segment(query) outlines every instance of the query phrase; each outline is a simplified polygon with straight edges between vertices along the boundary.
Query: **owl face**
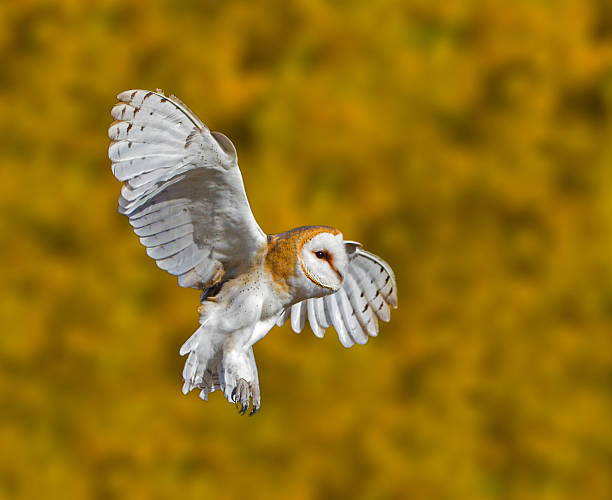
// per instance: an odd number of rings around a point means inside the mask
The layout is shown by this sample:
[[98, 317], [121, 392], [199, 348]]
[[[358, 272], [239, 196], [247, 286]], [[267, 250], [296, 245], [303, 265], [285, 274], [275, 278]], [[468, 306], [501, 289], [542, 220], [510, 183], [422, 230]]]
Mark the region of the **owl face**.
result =
[[329, 290], [337, 291], [342, 285], [348, 265], [348, 258], [345, 248], [342, 233], [321, 232], [308, 239], [302, 246], [299, 255], [300, 263], [306, 277], [313, 283], [319, 287]]

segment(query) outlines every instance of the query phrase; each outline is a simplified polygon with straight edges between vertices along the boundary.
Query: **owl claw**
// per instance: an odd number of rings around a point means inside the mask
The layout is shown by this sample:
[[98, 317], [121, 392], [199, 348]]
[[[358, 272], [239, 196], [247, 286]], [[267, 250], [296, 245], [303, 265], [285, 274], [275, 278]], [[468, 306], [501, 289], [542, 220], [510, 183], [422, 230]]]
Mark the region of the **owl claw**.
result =
[[252, 408], [251, 413], [250, 411], [249, 416], [253, 416], [258, 412], [260, 407], [258, 406], [253, 405]]
[[261, 398], [258, 383], [254, 383], [251, 387], [252, 409], [248, 416], [253, 416], [259, 411], [261, 404]]
[[240, 415], [246, 414], [250, 407], [251, 410], [249, 416], [255, 415], [260, 407], [260, 399], [258, 387], [241, 378], [238, 381], [236, 386], [231, 393], [231, 399], [236, 406]]
[[247, 381], [242, 378], [238, 380], [237, 384], [232, 393], [232, 398], [238, 409], [239, 415], [244, 415], [247, 411], [249, 409], [251, 396], [251, 391], [249, 385]]

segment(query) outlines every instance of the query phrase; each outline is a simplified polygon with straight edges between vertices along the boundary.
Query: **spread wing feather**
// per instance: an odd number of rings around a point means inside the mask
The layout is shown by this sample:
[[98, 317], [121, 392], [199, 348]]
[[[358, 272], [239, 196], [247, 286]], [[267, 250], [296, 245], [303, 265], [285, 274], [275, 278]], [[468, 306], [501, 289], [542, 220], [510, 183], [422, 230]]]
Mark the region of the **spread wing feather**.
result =
[[377, 256], [361, 249], [359, 243], [345, 242], [349, 260], [349, 267], [341, 289], [334, 293], [321, 298], [309, 299], [295, 304], [280, 314], [277, 323], [280, 327], [290, 316], [292, 328], [297, 334], [301, 332], [307, 319], [315, 335], [322, 338], [328, 326], [333, 326], [343, 346], [350, 347], [356, 343], [365, 344], [370, 336], [376, 336], [378, 332], [378, 320], [390, 321], [390, 307], [397, 308], [397, 295], [395, 277], [389, 265]]
[[308, 320], [312, 330], [315, 335], [320, 338], [324, 336], [324, 328], [319, 324], [316, 313], [316, 308], [315, 301], [314, 300], [310, 301], [306, 301], [307, 306], [307, 310]]
[[118, 95], [119, 103], [112, 108], [111, 114], [115, 120], [108, 129], [111, 142], [109, 150], [113, 173], [123, 184], [119, 201], [119, 212], [126, 215], [149, 255], [156, 260], [159, 267], [178, 277], [180, 286], [202, 288], [210, 286], [224, 275], [229, 277], [237, 275], [266, 243], [265, 235], [256, 222], [249, 206], [237, 161], [236, 149], [224, 135], [211, 131], [177, 98], [142, 90], [130, 90]]

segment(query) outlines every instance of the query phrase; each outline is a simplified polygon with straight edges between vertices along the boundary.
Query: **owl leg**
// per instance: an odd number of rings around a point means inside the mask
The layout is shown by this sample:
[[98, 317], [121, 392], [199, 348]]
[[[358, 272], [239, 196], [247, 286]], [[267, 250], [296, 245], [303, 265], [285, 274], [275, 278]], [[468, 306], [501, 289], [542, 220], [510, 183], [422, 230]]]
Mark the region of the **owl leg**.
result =
[[250, 407], [252, 415], [259, 410], [260, 402], [259, 382], [252, 352], [252, 348], [248, 348], [247, 352], [235, 350], [225, 350], [222, 363], [223, 367], [224, 391], [226, 398], [231, 402], [235, 403], [238, 408], [240, 414], [245, 414]]
[[240, 414], [242, 415], [246, 413], [250, 406], [251, 392], [250, 388], [250, 384], [245, 380], [241, 378], [237, 381], [237, 385], [232, 392], [232, 398], [238, 409]]
[[255, 361], [253, 347], [249, 348], [249, 362], [253, 379], [251, 386], [252, 409], [249, 415], [252, 416], [259, 411], [261, 404], [261, 398], [259, 384], [257, 367]]
[[258, 375], [254, 357], [253, 348], [251, 347], [248, 351], [248, 358], [251, 378], [253, 382], [248, 382], [242, 378], [238, 380], [237, 385], [232, 394], [233, 399], [236, 405], [240, 404], [240, 414], [245, 414], [249, 407], [249, 403], [252, 403], [251, 409], [249, 416], [254, 415], [260, 409], [261, 403]]
[[238, 408], [241, 415], [245, 414], [250, 406], [251, 410], [248, 416], [251, 416], [258, 412], [261, 404], [260, 394], [258, 385], [250, 383], [243, 379], [239, 379], [235, 388], [232, 393], [232, 399]]
[[201, 388], [200, 398], [207, 400], [208, 393], [212, 392], [221, 387], [217, 369], [220, 364], [222, 353], [222, 337], [213, 331], [209, 331], [209, 326], [205, 323], [181, 346], [180, 355], [188, 354], [183, 373], [183, 393], [186, 394], [194, 388]]

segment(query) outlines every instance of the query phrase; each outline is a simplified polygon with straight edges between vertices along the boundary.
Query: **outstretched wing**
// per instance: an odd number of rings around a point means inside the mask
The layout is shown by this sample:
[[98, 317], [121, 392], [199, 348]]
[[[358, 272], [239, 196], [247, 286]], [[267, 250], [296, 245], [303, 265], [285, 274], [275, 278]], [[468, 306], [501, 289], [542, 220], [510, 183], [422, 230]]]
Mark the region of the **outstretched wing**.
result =
[[184, 104], [174, 97], [166, 97], [161, 93], [142, 90], [129, 90], [118, 95], [119, 103], [113, 107], [111, 114], [115, 120], [108, 129], [111, 142], [109, 150], [113, 173], [123, 184], [119, 201], [119, 212], [129, 217], [130, 222], [149, 256], [155, 259], [159, 267], [178, 277], [179, 284], [184, 287], [207, 288], [225, 276], [235, 276], [243, 270], [266, 243], [265, 235], [256, 222], [249, 206], [237, 160], [236, 150], [230, 140], [222, 134], [210, 131]]
[[356, 343], [365, 344], [370, 336], [376, 336], [378, 332], [378, 319], [388, 322], [390, 318], [390, 307], [397, 308], [397, 295], [395, 277], [389, 265], [377, 256], [361, 249], [360, 243], [344, 242], [349, 258], [349, 265], [342, 288], [336, 292], [321, 298], [308, 299], [298, 303], [287, 309], [280, 315], [277, 324], [282, 325], [290, 315], [292, 329], [297, 333], [301, 332], [307, 319], [315, 335], [322, 338], [327, 328], [333, 325], [343, 346], [350, 347]]

